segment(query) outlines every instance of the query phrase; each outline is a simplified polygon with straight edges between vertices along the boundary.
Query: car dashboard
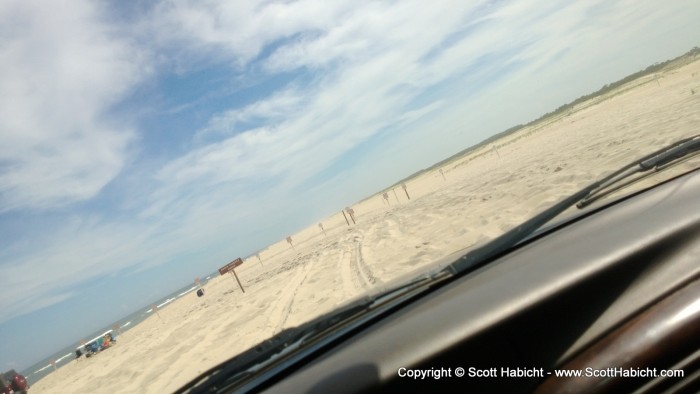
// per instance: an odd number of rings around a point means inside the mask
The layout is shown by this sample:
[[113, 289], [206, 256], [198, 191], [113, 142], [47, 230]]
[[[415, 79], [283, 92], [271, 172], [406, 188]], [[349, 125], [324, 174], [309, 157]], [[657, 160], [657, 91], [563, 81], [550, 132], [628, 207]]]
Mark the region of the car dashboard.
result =
[[[270, 392], [357, 392], [426, 389], [446, 390], [454, 388], [477, 392], [661, 392], [697, 392], [700, 388], [700, 208], [700, 171], [696, 170], [612, 203], [589, 209], [586, 214], [537, 235], [487, 265], [459, 277], [359, 329], [258, 388]], [[555, 374], [581, 370], [584, 376], [560, 377]], [[682, 376], [660, 376], [666, 370], [681, 370]]]

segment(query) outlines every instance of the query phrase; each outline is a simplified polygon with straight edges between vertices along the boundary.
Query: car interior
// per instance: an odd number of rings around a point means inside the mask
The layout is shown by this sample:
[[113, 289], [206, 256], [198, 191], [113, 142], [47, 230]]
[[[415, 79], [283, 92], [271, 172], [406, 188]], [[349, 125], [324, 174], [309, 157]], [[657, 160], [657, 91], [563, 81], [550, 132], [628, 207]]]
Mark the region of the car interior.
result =
[[[346, 335], [308, 360], [265, 382], [262, 388], [269, 392], [354, 392], [458, 388], [472, 392], [673, 392], [700, 392], [700, 186], [700, 170], [696, 170], [612, 202], [599, 202], [574, 219], [549, 227], [488, 264], [451, 281]], [[657, 369], [654, 376], [606, 376], [556, 377], [555, 370], [604, 371], [608, 369]], [[442, 371], [416, 377], [399, 376], [398, 370]], [[683, 377], [663, 377], [660, 370], [682, 370]], [[456, 368], [463, 368], [464, 377], [456, 377]], [[505, 377], [509, 372], [528, 376]]]

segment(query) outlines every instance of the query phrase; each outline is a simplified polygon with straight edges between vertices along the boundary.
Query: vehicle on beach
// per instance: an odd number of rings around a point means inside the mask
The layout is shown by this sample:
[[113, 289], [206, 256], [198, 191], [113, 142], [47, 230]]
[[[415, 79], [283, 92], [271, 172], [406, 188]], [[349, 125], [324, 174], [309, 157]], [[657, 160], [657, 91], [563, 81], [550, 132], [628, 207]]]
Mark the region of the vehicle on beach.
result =
[[91, 357], [102, 351], [111, 347], [116, 344], [116, 335], [111, 332], [107, 332], [107, 333], [92, 340], [88, 343], [76, 349], [76, 358], [80, 358], [84, 354], [86, 358]]
[[26, 378], [22, 375], [14, 370], [10, 370], [0, 375], [0, 394], [27, 393], [30, 387], [28, 383]]
[[[656, 147], [630, 163], [564, 199], [479, 248], [444, 259], [436, 269], [384, 291], [374, 293], [339, 310], [285, 331], [214, 367], [176, 392], [181, 393], [275, 392], [357, 392], [455, 388], [468, 392], [550, 393], [557, 392], [637, 392], [700, 393], [700, 205], [700, 164], [682, 167], [700, 154], [700, 134], [663, 147]], [[573, 210], [578, 211], [562, 220], [560, 214]]]

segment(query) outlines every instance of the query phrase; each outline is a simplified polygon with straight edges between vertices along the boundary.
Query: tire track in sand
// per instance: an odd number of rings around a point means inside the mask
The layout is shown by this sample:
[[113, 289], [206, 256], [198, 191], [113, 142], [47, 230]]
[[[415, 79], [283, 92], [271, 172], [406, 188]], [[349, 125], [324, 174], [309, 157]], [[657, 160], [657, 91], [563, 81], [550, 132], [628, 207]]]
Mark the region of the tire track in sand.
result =
[[288, 318], [297, 293], [300, 286], [302, 286], [307, 277], [310, 270], [314, 263], [308, 255], [308, 259], [299, 270], [284, 287], [277, 301], [268, 315], [268, 319], [266, 325], [267, 328], [273, 328], [273, 334], [276, 334], [282, 330]]
[[346, 240], [346, 245], [339, 259], [340, 270], [343, 284], [343, 288], [347, 299], [360, 293], [379, 282], [365, 262], [362, 253], [362, 235], [358, 234], [350, 235]]

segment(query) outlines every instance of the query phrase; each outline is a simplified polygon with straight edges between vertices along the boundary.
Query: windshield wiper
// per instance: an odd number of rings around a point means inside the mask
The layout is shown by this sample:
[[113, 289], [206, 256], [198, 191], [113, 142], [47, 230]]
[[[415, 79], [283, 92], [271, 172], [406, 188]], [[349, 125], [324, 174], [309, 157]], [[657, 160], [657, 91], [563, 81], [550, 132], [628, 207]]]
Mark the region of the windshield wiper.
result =
[[203, 373], [197, 378], [181, 388], [175, 393], [212, 393], [253, 390], [274, 376], [340, 338], [400, 302], [409, 299], [452, 275], [445, 268], [425, 273], [408, 282], [375, 295], [367, 296], [334, 311], [293, 328], [288, 328], [227, 361]]
[[[600, 185], [586, 197], [576, 204], [578, 208], [582, 208], [607, 195], [639, 181], [655, 173], [666, 169], [687, 160], [700, 153], [700, 136], [695, 136], [675, 143], [651, 154], [629, 165], [624, 167], [600, 181]], [[643, 175], [628, 179], [633, 176], [641, 173]], [[626, 182], [621, 182], [626, 179]]]
[[[679, 141], [638, 159], [577, 192], [479, 248], [475, 249], [451, 264], [450, 269], [456, 274], [477, 268], [487, 264], [494, 258], [515, 246], [539, 229], [545, 224], [563, 212], [575, 205], [582, 208], [594, 201], [616, 190], [638, 181], [649, 174], [668, 168], [699, 153], [700, 149], [700, 134]], [[640, 173], [647, 173], [647, 175], [630, 180], [631, 176]], [[625, 180], [629, 181], [621, 184]]]

